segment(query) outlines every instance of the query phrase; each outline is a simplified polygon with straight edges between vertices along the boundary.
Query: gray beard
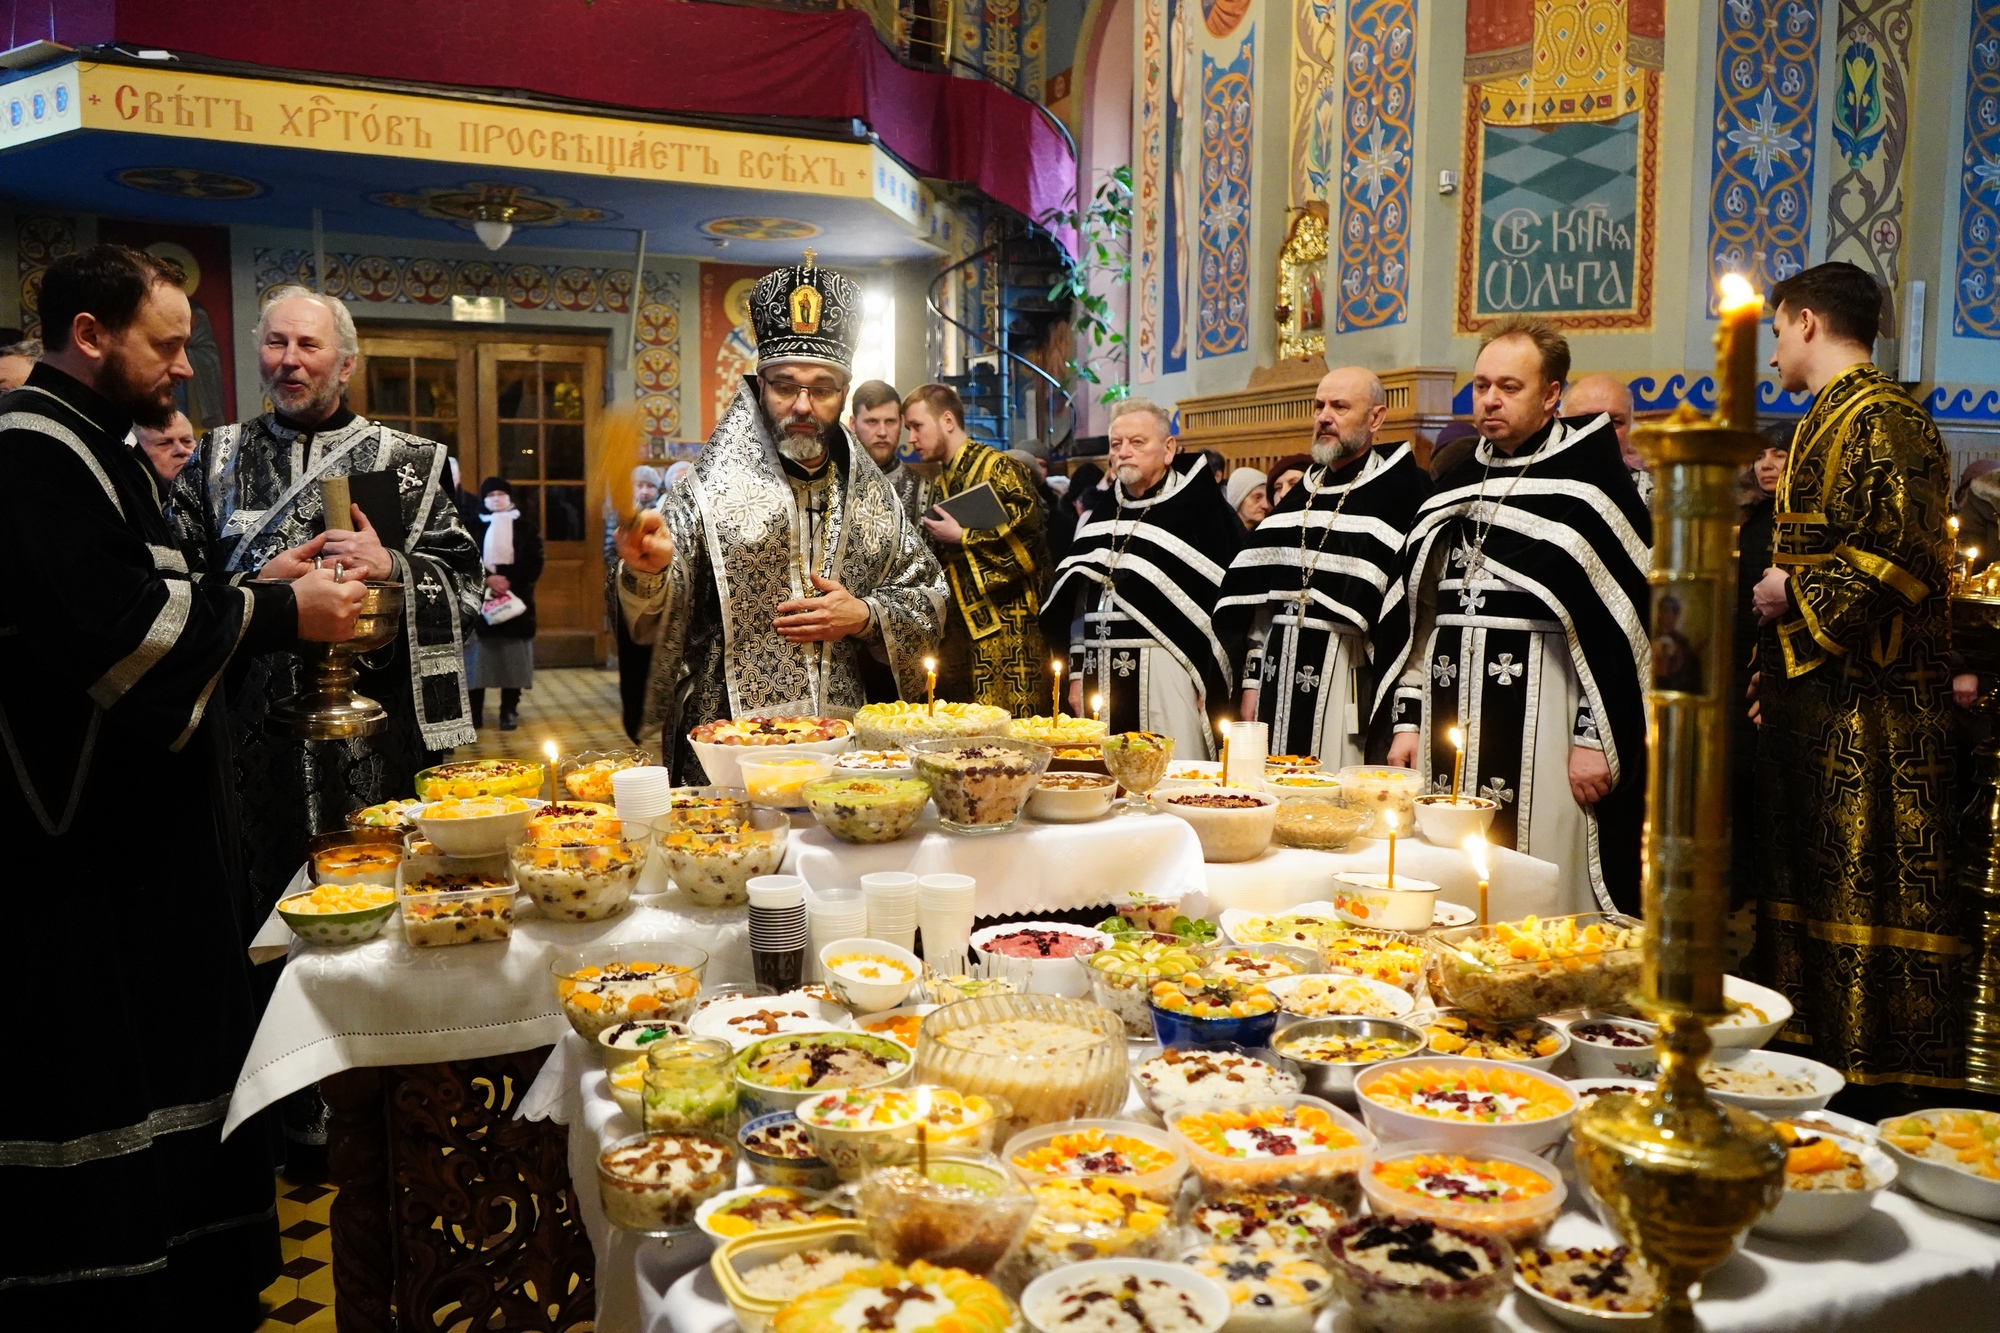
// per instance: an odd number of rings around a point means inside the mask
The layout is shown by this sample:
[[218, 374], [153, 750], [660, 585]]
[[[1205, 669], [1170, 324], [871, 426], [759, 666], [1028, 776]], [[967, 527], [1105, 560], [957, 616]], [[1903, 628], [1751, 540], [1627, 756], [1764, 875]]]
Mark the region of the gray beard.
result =
[[1309, 449], [1315, 465], [1330, 467], [1363, 451], [1368, 446], [1365, 441], [1352, 444], [1337, 436], [1333, 441], [1327, 442], [1316, 438]]
[[817, 463], [824, 455], [824, 447], [818, 435], [795, 434], [787, 431], [781, 433], [777, 445], [780, 455], [794, 462], [807, 465]]
[[295, 405], [289, 404], [279, 398], [269, 383], [264, 385], [264, 391], [276, 410], [294, 421], [320, 421], [331, 415], [338, 404], [342, 393], [341, 387], [336, 380], [323, 387]]

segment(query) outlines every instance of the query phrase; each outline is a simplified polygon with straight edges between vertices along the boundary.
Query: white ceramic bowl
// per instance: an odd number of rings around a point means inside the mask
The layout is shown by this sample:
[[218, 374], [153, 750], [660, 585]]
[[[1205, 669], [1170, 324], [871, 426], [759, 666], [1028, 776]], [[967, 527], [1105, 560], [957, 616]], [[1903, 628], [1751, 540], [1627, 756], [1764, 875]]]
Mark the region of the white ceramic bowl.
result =
[[[1371, 1066], [1355, 1077], [1356, 1098], [1368, 1127], [1385, 1143], [1417, 1139], [1435, 1140], [1450, 1145], [1454, 1151], [1477, 1151], [1483, 1148], [1498, 1147], [1535, 1154], [1565, 1139], [1576, 1110], [1577, 1096], [1565, 1081], [1549, 1073], [1512, 1062], [1502, 1063], [1464, 1058], [1423, 1055]], [[1372, 1097], [1369, 1090], [1382, 1079], [1415, 1066], [1449, 1070], [1505, 1071], [1546, 1085], [1560, 1092], [1569, 1109], [1542, 1119], [1502, 1124], [1448, 1121], [1383, 1105]]]
[[1775, 1074], [1811, 1079], [1815, 1088], [1811, 1094], [1788, 1096], [1728, 1092], [1710, 1089], [1715, 1100], [1770, 1116], [1782, 1116], [1823, 1109], [1845, 1084], [1844, 1076], [1830, 1066], [1802, 1057], [1760, 1050], [1736, 1051], [1718, 1050], [1711, 1058], [1711, 1063], [1767, 1070]]
[[1752, 1015], [1740, 1014], [1730, 1022], [1709, 1026], [1708, 1033], [1717, 1050], [1758, 1048], [1768, 1044], [1793, 1016], [1793, 1006], [1780, 992], [1732, 975], [1723, 978], [1724, 995], [1727, 999], [1752, 1006], [1766, 1015], [1763, 1022], [1747, 1021]]
[[[1363, 987], [1389, 1011], [1388, 1017], [1402, 1018], [1410, 1014], [1415, 1007], [1415, 998], [1401, 988], [1367, 978], [1357, 977], [1340, 977], [1341, 981]], [[1288, 1007], [1292, 993], [1309, 979], [1318, 978], [1323, 975], [1315, 973], [1302, 976], [1276, 978], [1264, 983], [1269, 991], [1278, 998], [1281, 1009], [1289, 1020], [1342, 1016], [1330, 1013], [1307, 1015]]]
[[[1026, 811], [1030, 818], [1044, 823], [1078, 823], [1097, 819], [1110, 812], [1118, 787], [1116, 781], [1105, 775], [1067, 771], [1047, 771], [1029, 795]], [[1072, 785], [1049, 785], [1053, 783]]]
[[[1155, 798], [1163, 809], [1190, 824], [1200, 841], [1205, 862], [1225, 863], [1251, 860], [1261, 855], [1271, 842], [1278, 800], [1273, 796], [1246, 788], [1196, 785]], [[1216, 808], [1179, 804], [1182, 800], [1204, 796], [1242, 797], [1257, 803], [1249, 808]]]
[[1497, 802], [1487, 798], [1461, 794], [1455, 803], [1449, 794], [1417, 796], [1413, 802], [1415, 821], [1424, 839], [1436, 846], [1454, 849], [1461, 848], [1467, 838], [1475, 834], [1486, 836], [1497, 813]]
[[[893, 1009], [902, 1004], [923, 972], [923, 964], [912, 952], [887, 942], [871, 938], [851, 937], [829, 942], [820, 948], [817, 955], [826, 984], [857, 1014], [874, 1014]], [[867, 980], [838, 971], [831, 964], [831, 959], [869, 954], [885, 959], [904, 970], [906, 974], [901, 980]]]
[[[509, 841], [524, 833], [535, 814], [546, 803], [539, 799], [525, 797], [528, 809], [509, 813], [461, 818], [433, 818], [429, 816], [431, 803], [411, 808], [410, 816], [425, 837], [443, 854], [449, 856], [484, 856], [504, 854]], [[464, 798], [468, 800], [495, 799], [499, 798]]]
[[[1657, 1072], [1658, 1062], [1652, 1043], [1657, 1030], [1655, 1025], [1639, 1020], [1589, 1013], [1565, 1025], [1575, 1066], [1579, 1078], [1652, 1080]], [[1608, 1026], [1645, 1041], [1643, 1046], [1617, 1046], [1597, 1037], [1579, 1035], [1577, 1028], [1595, 1029]]]
[[[1777, 1207], [1752, 1227], [1754, 1233], [1787, 1239], [1802, 1239], [1831, 1235], [1858, 1223], [1872, 1209], [1875, 1196], [1895, 1183], [1900, 1173], [1897, 1162], [1884, 1150], [1869, 1142], [1850, 1138], [1827, 1126], [1824, 1133], [1861, 1159], [1867, 1183], [1866, 1189], [1850, 1191], [1818, 1191], [1786, 1190]], [[1792, 1118], [1810, 1125], [1820, 1112]]]
[[1174, 760], [1169, 762], [1166, 776], [1154, 790], [1153, 794], [1156, 799], [1171, 791], [1179, 791], [1215, 785], [1221, 781], [1221, 766], [1220, 761]]
[[1111, 936], [1095, 929], [1062, 922], [1027, 921], [999, 924], [973, 932], [969, 942], [987, 977], [1008, 980], [1017, 993], [1056, 995], [1079, 1000], [1091, 994], [1091, 973], [1082, 956], [1043, 958], [1017, 958], [987, 951], [985, 946], [990, 940], [1024, 930], [1053, 931], [1094, 941], [1093, 953], [1111, 944]]
[[[739, 1050], [767, 1036], [831, 1030], [851, 1030], [853, 1020], [839, 1004], [796, 991], [774, 996], [738, 996], [716, 1000], [698, 1009], [687, 1022], [693, 1035], [723, 1039]], [[780, 1014], [785, 1016], [774, 1020], [758, 1020], [759, 1014]]]
[[838, 755], [855, 744], [851, 730], [849, 735], [824, 741], [779, 745], [755, 746], [689, 742], [707, 775], [709, 783], [723, 788], [742, 788], [744, 784], [738, 762], [742, 758], [771, 759], [796, 755]]
[[2000, 1221], [2000, 1182], [1977, 1176], [1953, 1166], [1914, 1156], [1898, 1147], [1889, 1138], [1886, 1131], [1894, 1123], [1910, 1119], [1933, 1119], [1942, 1112], [1964, 1113], [1964, 1108], [1936, 1108], [1909, 1115], [1891, 1116], [1876, 1123], [1883, 1132], [1879, 1146], [1898, 1165], [1901, 1184], [1905, 1191], [1940, 1208], [1967, 1216], [1992, 1221]]
[[1652, 1090], [1655, 1085], [1652, 1081], [1626, 1078], [1575, 1078], [1567, 1081], [1572, 1091], [1576, 1092], [1580, 1101], [1610, 1091], [1641, 1093]]
[[1370, 872], [1343, 872], [1335, 875], [1334, 903], [1339, 918], [1352, 924], [1407, 932], [1424, 931], [1432, 927], [1439, 886], [1433, 882], [1399, 876], [1393, 883], [1384, 876]]
[[[717, 1231], [712, 1224], [713, 1215], [744, 1198], [767, 1194], [792, 1197], [793, 1201], [808, 1209], [818, 1206], [818, 1198], [813, 1194], [786, 1186], [776, 1186], [760, 1183], [724, 1191], [706, 1200], [696, 1209], [695, 1225], [719, 1246], [736, 1237]], [[780, 1227], [740, 1234], [774, 1234], [788, 1229]], [[824, 1220], [839, 1220], [830, 1213]]]
[[1532, 1286], [1517, 1269], [1513, 1278], [1515, 1291], [1532, 1300], [1557, 1324], [1587, 1332], [1611, 1329], [1637, 1329], [1653, 1322], [1653, 1312], [1619, 1312], [1597, 1311], [1558, 1300]]
[[1230, 1295], [1221, 1285], [1179, 1263], [1141, 1259], [1113, 1258], [1067, 1263], [1036, 1278], [1021, 1292], [1020, 1309], [1035, 1333], [1064, 1333], [1054, 1302], [1062, 1292], [1079, 1283], [1095, 1278], [1122, 1278], [1129, 1275], [1169, 1282], [1187, 1294], [1202, 1317], [1198, 1333], [1216, 1333], [1231, 1316]]

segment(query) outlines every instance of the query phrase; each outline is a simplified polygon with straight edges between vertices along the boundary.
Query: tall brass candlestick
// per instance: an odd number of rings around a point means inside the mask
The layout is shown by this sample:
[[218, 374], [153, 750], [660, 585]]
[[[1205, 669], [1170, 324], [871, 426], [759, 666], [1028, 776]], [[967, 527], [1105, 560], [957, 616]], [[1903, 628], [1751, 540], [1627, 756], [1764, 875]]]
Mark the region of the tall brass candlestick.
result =
[[1689, 1288], [1732, 1252], [1735, 1238], [1782, 1198], [1785, 1151], [1769, 1124], [1740, 1109], [1716, 1105], [1699, 1079], [1699, 1066], [1713, 1048], [1705, 1024], [1724, 1016], [1722, 988], [1730, 847], [1727, 795], [1735, 597], [1734, 477], [1764, 446], [1755, 429], [1755, 325], [1741, 315], [1752, 307], [1725, 297], [1724, 355], [1717, 377], [1725, 389], [1716, 420], [1704, 419], [1685, 403], [1668, 422], [1638, 427], [1633, 436], [1654, 475], [1652, 601], [1662, 609], [1671, 601], [1702, 673], [1696, 688], [1668, 690], [1649, 682], [1647, 811], [1643, 890], [1646, 921], [1641, 1007], [1659, 1021], [1660, 1078], [1650, 1093], [1605, 1095], [1577, 1116], [1573, 1131], [1579, 1174], [1605, 1204], [1608, 1218], [1659, 1276], [1663, 1293], [1653, 1327], [1676, 1333], [1698, 1330]]

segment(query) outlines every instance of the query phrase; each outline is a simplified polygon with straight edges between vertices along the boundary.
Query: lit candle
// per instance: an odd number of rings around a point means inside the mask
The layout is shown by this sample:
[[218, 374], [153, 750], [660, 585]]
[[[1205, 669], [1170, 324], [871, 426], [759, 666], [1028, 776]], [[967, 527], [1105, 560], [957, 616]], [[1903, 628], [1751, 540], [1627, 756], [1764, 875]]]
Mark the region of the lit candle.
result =
[[934, 715], [934, 695], [936, 679], [936, 662], [934, 658], [927, 657], [924, 661], [927, 677], [926, 685], [927, 705], [927, 712]]
[[553, 739], [545, 741], [543, 749], [547, 762], [550, 799], [551, 803], [557, 803], [557, 775], [559, 751], [556, 743]]
[[1229, 761], [1230, 739], [1229, 724], [1227, 719], [1218, 719], [1217, 728], [1221, 738], [1221, 762], [1220, 781], [1223, 786], [1230, 786]]
[[1392, 811], [1386, 811], [1381, 815], [1388, 831], [1388, 848], [1386, 881], [1387, 887], [1393, 889], [1394, 883], [1396, 829], [1399, 817]]
[[1475, 832], [1466, 838], [1463, 847], [1476, 872], [1477, 878], [1478, 924], [1484, 925], [1489, 923], [1488, 903], [1489, 879], [1488, 845], [1480, 833]]
[[1716, 335], [1717, 357], [1717, 418], [1725, 427], [1755, 431], [1757, 418], [1758, 334], [1764, 307], [1763, 299], [1743, 275], [1729, 272], [1720, 278], [1719, 325]]
[[928, 1091], [918, 1093], [917, 1116], [917, 1141], [920, 1176], [928, 1180], [927, 1142], [927, 1128], [930, 1109], [930, 1097]]
[[1052, 662], [1052, 673], [1053, 677], [1051, 719], [1052, 724], [1059, 723], [1061, 715], [1060, 698], [1060, 692], [1061, 682], [1064, 670], [1064, 664], [1059, 658]]
[[1464, 760], [1464, 732], [1460, 727], [1454, 726], [1449, 729], [1449, 738], [1456, 752], [1451, 795], [1451, 802], [1455, 806], [1457, 802], [1462, 779]]
[[1094, 721], [1103, 721], [1103, 698], [1101, 693], [1093, 693], [1091, 700], [1091, 705]]

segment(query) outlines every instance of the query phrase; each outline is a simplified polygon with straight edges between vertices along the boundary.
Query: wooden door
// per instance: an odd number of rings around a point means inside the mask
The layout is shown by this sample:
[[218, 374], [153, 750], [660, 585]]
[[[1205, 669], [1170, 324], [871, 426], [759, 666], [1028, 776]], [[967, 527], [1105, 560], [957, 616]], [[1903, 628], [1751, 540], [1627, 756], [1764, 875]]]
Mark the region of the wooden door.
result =
[[484, 477], [498, 475], [508, 480], [519, 507], [532, 518], [545, 543], [545, 567], [536, 589], [536, 661], [539, 666], [589, 666], [604, 661], [611, 645], [604, 609], [601, 517], [588, 513], [585, 500], [597, 466], [585, 444], [594, 437], [603, 394], [603, 351], [600, 340], [502, 333], [496, 330], [451, 329], [434, 332], [362, 330], [360, 359], [349, 388], [354, 411], [424, 438], [441, 441], [459, 460], [464, 488], [475, 493]]

